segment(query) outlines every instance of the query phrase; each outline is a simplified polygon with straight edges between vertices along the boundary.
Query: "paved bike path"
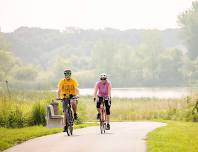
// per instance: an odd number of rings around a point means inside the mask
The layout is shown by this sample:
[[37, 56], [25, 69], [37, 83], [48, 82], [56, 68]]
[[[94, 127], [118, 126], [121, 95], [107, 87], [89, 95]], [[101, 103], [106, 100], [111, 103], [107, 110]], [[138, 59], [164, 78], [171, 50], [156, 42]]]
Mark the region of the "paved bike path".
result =
[[6, 150], [5, 152], [102, 152], [146, 152], [146, 142], [145, 140], [147, 133], [159, 127], [164, 126], [167, 124], [156, 122], [115, 122], [111, 124], [111, 130], [107, 131], [106, 134], [100, 134], [99, 126], [83, 128], [83, 129], [74, 129], [74, 135], [69, 137], [64, 133], [60, 133], [36, 138], [15, 146], [11, 148]]

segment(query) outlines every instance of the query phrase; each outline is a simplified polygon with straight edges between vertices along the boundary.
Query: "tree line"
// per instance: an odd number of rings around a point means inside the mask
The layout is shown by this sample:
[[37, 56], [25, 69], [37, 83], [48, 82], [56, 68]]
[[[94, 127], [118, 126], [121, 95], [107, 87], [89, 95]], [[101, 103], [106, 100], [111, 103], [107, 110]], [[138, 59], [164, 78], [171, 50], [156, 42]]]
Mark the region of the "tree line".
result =
[[22, 27], [10, 33], [0, 33], [0, 81], [8, 80], [13, 83], [13, 86], [26, 86], [44, 89], [45, 88], [55, 88], [60, 78], [63, 78], [63, 70], [67, 67], [71, 67], [74, 76], [79, 82], [81, 87], [93, 87], [95, 82], [98, 78], [99, 73], [106, 72], [111, 80], [114, 87], [132, 87], [155, 86], [161, 87], [166, 86], [183, 86], [196, 85], [198, 76], [198, 45], [196, 42], [198, 38], [198, 2], [193, 2], [192, 7], [178, 16], [179, 29], [168, 29], [163, 31], [157, 30], [129, 30], [121, 31], [117, 29], [108, 28], [101, 30], [84, 30], [70, 27], [61, 32], [56, 30]]

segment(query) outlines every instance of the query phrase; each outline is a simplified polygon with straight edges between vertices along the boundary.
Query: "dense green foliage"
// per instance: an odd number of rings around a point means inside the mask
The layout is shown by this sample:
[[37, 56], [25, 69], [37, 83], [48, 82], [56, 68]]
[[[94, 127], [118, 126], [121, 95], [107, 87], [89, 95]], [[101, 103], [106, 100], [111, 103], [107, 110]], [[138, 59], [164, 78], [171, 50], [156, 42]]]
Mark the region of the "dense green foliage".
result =
[[31, 119], [32, 117], [32, 122], [34, 125], [38, 125], [42, 124], [44, 127], [46, 124], [46, 104], [43, 104], [39, 102], [40, 103], [34, 103], [32, 109], [32, 115]]
[[[63, 32], [52, 30], [48, 30], [23, 27], [16, 30], [15, 32], [7, 34], [3, 34], [9, 41], [12, 45], [11, 51], [12, 57], [14, 54], [23, 61], [16, 61], [14, 68], [10, 69], [5, 76], [2, 77], [2, 80], [8, 79], [13, 88], [21, 86], [28, 88], [52, 88], [56, 87], [58, 82], [63, 76], [63, 69], [66, 67], [71, 67], [74, 72], [74, 77], [76, 77], [80, 83], [80, 87], [93, 87], [95, 82], [98, 78], [98, 74], [101, 72], [107, 72], [112, 82], [114, 87], [148, 86], [181, 86], [189, 84], [190, 80], [195, 82], [196, 78], [193, 79], [186, 73], [193, 68], [196, 68], [197, 63], [191, 63], [185, 53], [185, 49], [177, 46], [182, 46], [181, 41], [177, 38], [178, 30], [168, 30], [164, 31], [152, 30], [133, 30], [121, 31], [114, 29], [95, 30], [67, 29]], [[12, 59], [10, 59], [11, 64]]]
[[[45, 121], [46, 111], [45, 111], [47, 103], [51, 102], [50, 101], [50, 96], [53, 97], [49, 93], [37, 92], [18, 91], [10, 90], [11, 92], [11, 96], [8, 96], [7, 93], [3, 92], [3, 90], [0, 90], [0, 95], [1, 93], [0, 100], [0, 127], [16, 128], [17, 127], [19, 128], [28, 126], [37, 125], [45, 125]], [[41, 105], [40, 101], [41, 102], [43, 103]]]
[[[33, 87], [42, 88], [56, 87], [58, 82], [63, 76], [63, 69], [66, 67], [71, 67], [74, 72], [74, 76], [79, 80], [81, 87], [93, 87], [94, 84], [100, 72], [107, 72], [115, 87], [148, 86], [185, 86], [197, 80], [196, 77], [197, 62], [191, 61], [185, 53], [185, 48], [177, 37], [179, 31], [175, 30], [157, 31], [159, 30], [135, 30], [121, 31], [113, 29], [107, 29], [99, 31], [95, 30], [91, 30], [72, 29], [61, 32], [54, 30], [47, 30], [35, 28], [30, 28], [22, 27], [12, 33], [4, 34], [12, 45], [12, 55], [14, 54], [22, 60], [22, 63], [16, 62], [20, 65], [25, 63], [25, 66], [19, 66], [15, 65], [4, 78], [10, 79], [14, 87], [19, 86], [18, 83], [28, 88], [35, 88]], [[12, 63], [12, 59], [8, 59]], [[30, 83], [33, 79], [34, 83]], [[193, 76], [191, 78], [190, 72]]]
[[[21, 27], [14, 32], [13, 33], [5, 34], [6, 36], [12, 44], [13, 53], [20, 58], [24, 62], [33, 65], [17, 69], [15, 68], [14, 79], [26, 81], [31, 80], [35, 80], [35, 82], [32, 86], [36, 85], [42, 88], [51, 86], [45, 84], [50, 83], [52, 88], [56, 87], [59, 79], [63, 78], [63, 69], [66, 67], [71, 67], [74, 72], [74, 76], [79, 80], [81, 87], [93, 87], [99, 73], [103, 72], [107, 72], [115, 87], [148, 86], [178, 86], [187, 85], [189, 79], [185, 74], [185, 70], [184, 66], [186, 63], [184, 51], [181, 47], [181, 42], [177, 37], [178, 30], [168, 30], [164, 31], [154, 30], [134, 30], [120, 31], [115, 29], [93, 30], [86, 30], [71, 28], [67, 29], [63, 32], [55, 30], [47, 30], [36, 28]], [[122, 78], [124, 73], [125, 79]], [[175, 74], [175, 78], [171, 76]]]
[[[0, 127], [14, 128], [18, 128], [36, 125], [41, 125], [45, 126], [46, 124], [46, 111], [47, 105], [53, 100], [51, 99], [55, 99], [55, 93], [50, 92], [32, 91], [18, 91], [10, 90], [11, 94], [11, 96], [10, 96], [4, 91], [0, 89]], [[87, 112], [85, 107], [86, 105], [82, 102], [80, 102], [78, 108], [79, 118], [76, 122], [76, 124], [81, 124], [86, 121], [87, 121]], [[59, 105], [59, 114], [63, 114], [62, 111], [62, 107], [60, 103]]]
[[148, 134], [147, 142], [148, 152], [197, 152], [198, 146], [198, 134], [197, 129], [198, 125], [197, 123], [187, 122], [167, 121], [166, 120], [167, 126], [159, 128], [152, 132]]

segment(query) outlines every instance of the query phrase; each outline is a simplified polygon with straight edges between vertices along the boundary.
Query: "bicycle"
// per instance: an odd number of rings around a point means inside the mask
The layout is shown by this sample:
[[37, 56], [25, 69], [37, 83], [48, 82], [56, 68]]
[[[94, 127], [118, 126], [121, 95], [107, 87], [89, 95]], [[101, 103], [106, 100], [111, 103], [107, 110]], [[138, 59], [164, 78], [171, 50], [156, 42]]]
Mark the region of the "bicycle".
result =
[[100, 130], [101, 134], [105, 133], [106, 127], [106, 116], [105, 103], [105, 99], [103, 96], [103, 99], [100, 105], [99, 111], [100, 113], [100, 120], [99, 118], [100, 124]]
[[66, 122], [65, 120], [66, 126], [66, 131], [68, 136], [74, 135], [73, 134], [73, 126], [74, 122], [73, 113], [71, 108], [71, 104], [70, 103], [71, 99], [75, 99], [76, 100], [80, 97], [76, 96], [75, 96], [71, 98], [66, 97], [65, 93], [64, 96], [62, 99], [58, 99], [56, 100], [61, 100], [62, 102], [66, 102], [67, 104], [65, 113], [66, 115]]

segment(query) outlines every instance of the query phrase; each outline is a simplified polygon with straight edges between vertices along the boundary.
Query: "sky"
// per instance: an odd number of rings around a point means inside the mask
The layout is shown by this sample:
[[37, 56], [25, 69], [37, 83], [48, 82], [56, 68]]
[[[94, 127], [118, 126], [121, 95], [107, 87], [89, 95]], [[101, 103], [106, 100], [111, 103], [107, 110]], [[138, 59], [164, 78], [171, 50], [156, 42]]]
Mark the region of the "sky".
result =
[[169, 28], [178, 28], [177, 19], [178, 15], [184, 11], [190, 8], [193, 0], [0, 0], [0, 26], [2, 32], [12, 32], [21, 26], [34, 27], [63, 30], [67, 27], [73, 27], [85, 29], [96, 29], [113, 28], [122, 30], [133, 29], [156, 29], [163, 30]]

